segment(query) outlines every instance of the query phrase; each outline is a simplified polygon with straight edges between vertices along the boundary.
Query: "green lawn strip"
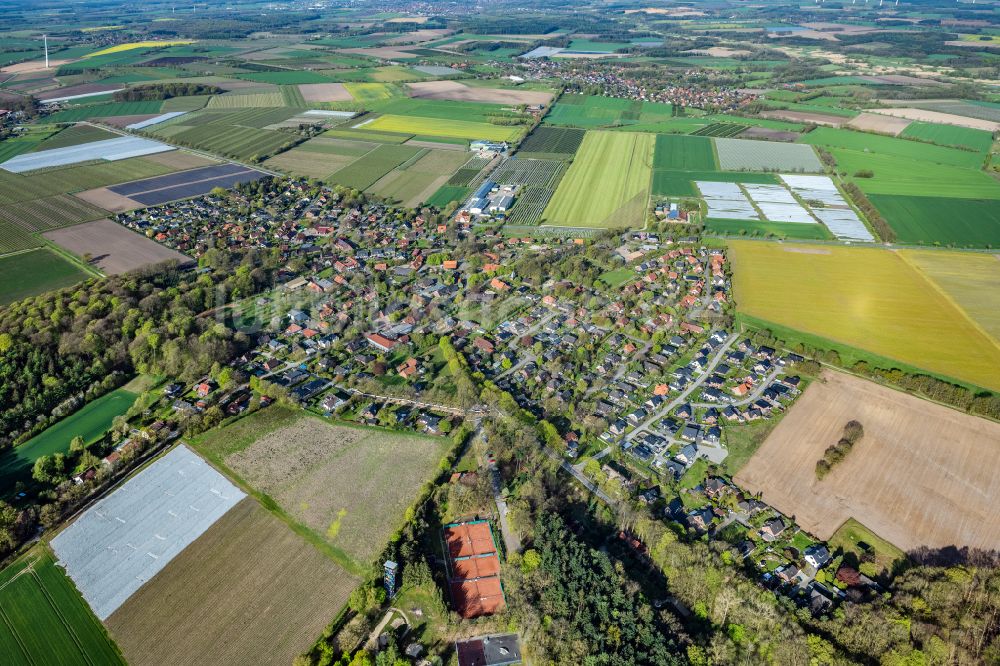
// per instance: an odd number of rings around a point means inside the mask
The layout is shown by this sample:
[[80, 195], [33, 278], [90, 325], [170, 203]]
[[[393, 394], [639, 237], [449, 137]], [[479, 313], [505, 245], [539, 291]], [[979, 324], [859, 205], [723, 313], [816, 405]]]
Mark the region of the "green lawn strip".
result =
[[795, 351], [796, 344], [804, 344], [812, 348], [837, 352], [840, 359], [840, 366], [848, 370], [858, 362], [866, 362], [869, 366], [887, 369], [897, 369], [909, 374], [930, 376], [968, 389], [974, 393], [989, 392], [987, 389], [965, 381], [864, 350], [857, 347], [834, 341], [824, 337], [801, 331], [740, 312], [734, 314], [736, 323], [746, 328], [769, 331]]
[[439, 208], [443, 208], [453, 201], [462, 201], [468, 196], [471, 191], [470, 187], [449, 185], [444, 185], [428, 198], [425, 204]]
[[1000, 201], [995, 200], [882, 194], [870, 194], [869, 198], [896, 233], [899, 241], [903, 243], [934, 245], [951, 245], [963, 247], [993, 248], [1000, 247]]
[[900, 549], [877, 535], [854, 518], [849, 518], [830, 538], [827, 543], [830, 550], [833, 555], [852, 553], [860, 560], [867, 550], [861, 544], [866, 544], [874, 554], [876, 565], [881, 569], [891, 572], [895, 562], [907, 560], [905, 553]]
[[0, 306], [9, 303], [44, 292], [72, 285], [88, 278], [88, 274], [75, 265], [67, 261], [48, 248], [44, 248], [0, 258]]
[[626, 282], [636, 278], [636, 274], [634, 270], [630, 268], [620, 268], [613, 270], [607, 271], [598, 276], [598, 279], [605, 283], [609, 288], [616, 289]]
[[722, 429], [722, 444], [726, 447], [728, 454], [723, 463], [724, 468], [730, 475], [734, 475], [742, 469], [767, 438], [783, 417], [785, 412], [780, 412], [770, 418], [742, 425], [724, 425]]
[[86, 442], [91, 443], [101, 438], [111, 426], [115, 417], [126, 413], [139, 395], [120, 388], [92, 401], [76, 412], [66, 417], [26, 442], [0, 453], [0, 495], [5, 495], [11, 491], [15, 482], [19, 480], [30, 480], [32, 466], [40, 456], [68, 452], [71, 440], [80, 435]]

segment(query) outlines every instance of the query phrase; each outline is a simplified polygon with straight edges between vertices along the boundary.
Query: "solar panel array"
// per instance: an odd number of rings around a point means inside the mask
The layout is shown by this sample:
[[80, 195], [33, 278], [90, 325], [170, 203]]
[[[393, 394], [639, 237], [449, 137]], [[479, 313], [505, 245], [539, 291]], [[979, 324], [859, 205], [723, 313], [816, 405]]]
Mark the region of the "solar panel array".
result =
[[73, 164], [95, 160], [117, 161], [129, 158], [174, 150], [173, 147], [160, 142], [138, 137], [125, 136], [116, 138], [19, 155], [0, 164], [0, 168], [13, 173], [20, 173], [39, 169]]
[[854, 211], [843, 198], [832, 180], [828, 176], [782, 175], [782, 179], [795, 193], [811, 207], [813, 213], [838, 239], [867, 242], [874, 242], [874, 237]]
[[146, 582], [150, 580], [187, 546], [194, 541], [246, 495], [186, 447], [178, 446], [134, 477], [109, 496], [95, 504], [52, 540], [51, 545], [60, 562], [100, 620], [107, 618]]

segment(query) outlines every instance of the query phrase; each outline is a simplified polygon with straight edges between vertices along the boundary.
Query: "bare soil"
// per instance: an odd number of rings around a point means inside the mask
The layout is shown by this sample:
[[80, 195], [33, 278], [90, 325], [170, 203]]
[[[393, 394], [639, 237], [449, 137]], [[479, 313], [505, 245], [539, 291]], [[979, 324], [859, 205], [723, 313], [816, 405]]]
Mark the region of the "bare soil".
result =
[[220, 160], [213, 160], [198, 154], [192, 153], [182, 150], [171, 151], [144, 156], [144, 159], [158, 163], [177, 170], [185, 170], [217, 164]]
[[1000, 123], [987, 120], [922, 109], [902, 107], [904, 108], [878, 109], [869, 110], [873, 114], [881, 114], [914, 121], [921, 121], [946, 124], [984, 130], [994, 132], [1000, 130]]
[[354, 101], [350, 93], [342, 83], [318, 83], [316, 84], [300, 84], [298, 87], [306, 102], [329, 102]]
[[112, 212], [122, 212], [142, 207], [142, 204], [122, 195], [112, 192], [107, 187], [101, 187], [77, 193], [74, 196], [84, 201], [98, 206]]
[[846, 126], [865, 131], [870, 131], [898, 136], [905, 128], [911, 124], [911, 120], [873, 113], [864, 112], [860, 114], [848, 122]]
[[[1000, 491], [1000, 424], [981, 419], [842, 373], [826, 371], [807, 390], [734, 480], [752, 493], [763, 492], [763, 500], [792, 517], [808, 532], [827, 540], [847, 518], [855, 518], [883, 538], [906, 551], [949, 546], [1000, 549], [1000, 522], [995, 518]], [[864, 435], [842, 462], [838, 463], [822, 481], [816, 479], [815, 465], [827, 447], [839, 441], [845, 424], [853, 419], [862, 422]]]
[[847, 118], [831, 114], [786, 110], [770, 110], [759, 113], [760, 117], [803, 123], [811, 123], [828, 126], [839, 127], [847, 120]]
[[552, 95], [546, 92], [511, 89], [483, 88], [467, 86], [457, 81], [431, 81], [407, 84], [411, 97], [422, 99], [481, 102], [515, 105], [520, 104], [546, 104], [552, 99]]
[[60, 229], [42, 234], [48, 239], [63, 248], [79, 256], [89, 253], [93, 258], [91, 263], [107, 274], [119, 274], [144, 266], [172, 259], [185, 263], [192, 261], [189, 257], [159, 244], [108, 219], [103, 219]]
[[106, 625], [132, 666], [185, 666], [189, 664], [253, 664], [261, 666], [286, 666], [308, 649], [343, 606], [359, 581], [328, 559], [250, 497], [234, 507], [108, 618]]

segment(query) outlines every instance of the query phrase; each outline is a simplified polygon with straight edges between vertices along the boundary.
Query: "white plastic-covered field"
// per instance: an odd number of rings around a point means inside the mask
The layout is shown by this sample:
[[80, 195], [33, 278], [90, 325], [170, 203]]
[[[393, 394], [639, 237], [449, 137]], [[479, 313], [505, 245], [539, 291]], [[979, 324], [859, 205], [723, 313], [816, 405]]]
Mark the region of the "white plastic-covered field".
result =
[[696, 181], [697, 186], [708, 208], [707, 217], [714, 218], [740, 220], [760, 220], [760, 217], [737, 183], [705, 181]]
[[127, 125], [126, 124], [126, 129], [136, 130], [141, 129], [165, 122], [168, 120], [185, 115], [188, 112], [184, 111], [175, 111], [173, 112], [167, 112], [148, 119]]
[[809, 204], [813, 214], [839, 239], [852, 241], [873, 242], [874, 237], [840, 193], [832, 180], [826, 176], [794, 175], [781, 175], [782, 179], [796, 195]]
[[246, 495], [186, 447], [179, 446], [138, 474], [109, 496], [95, 504], [52, 540], [51, 545], [58, 559], [98, 617], [103, 621], [146, 582], [150, 580], [187, 546], [194, 541]]
[[715, 142], [718, 154], [720, 169], [728, 171], [775, 171], [798, 172], [822, 172], [822, 166], [811, 146], [804, 144], [796, 144], [728, 138], [715, 138]]
[[39, 169], [73, 164], [95, 160], [113, 161], [174, 150], [172, 146], [160, 142], [138, 137], [125, 136], [116, 138], [19, 155], [0, 164], [0, 168], [13, 173], [20, 173]]

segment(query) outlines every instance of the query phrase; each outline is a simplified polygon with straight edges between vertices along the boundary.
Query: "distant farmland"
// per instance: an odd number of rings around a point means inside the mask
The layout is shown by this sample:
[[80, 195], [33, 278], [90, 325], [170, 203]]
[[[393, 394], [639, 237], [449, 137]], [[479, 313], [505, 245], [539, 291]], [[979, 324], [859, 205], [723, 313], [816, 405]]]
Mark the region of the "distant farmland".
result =
[[600, 227], [642, 227], [647, 203], [653, 154], [653, 135], [636, 133], [591, 131], [587, 133], [577, 155], [544, 212], [544, 223], [559, 226]]
[[47, 291], [72, 285], [92, 276], [46, 247], [32, 251], [0, 258], [0, 306], [9, 303]]
[[0, 573], [0, 655], [5, 666], [34, 666], [38, 664], [57, 664], [61, 666], [124, 665], [124, 661], [102, 626], [74, 587], [72, 582], [56, 564], [48, 549], [39, 545], [23, 558]]
[[731, 242], [734, 276], [734, 296], [739, 311], [767, 323], [866, 351], [939, 374], [995, 390], [1000, 389], [1000, 345], [972, 321], [967, 314], [896, 253], [881, 249], [782, 245], [748, 241]]

